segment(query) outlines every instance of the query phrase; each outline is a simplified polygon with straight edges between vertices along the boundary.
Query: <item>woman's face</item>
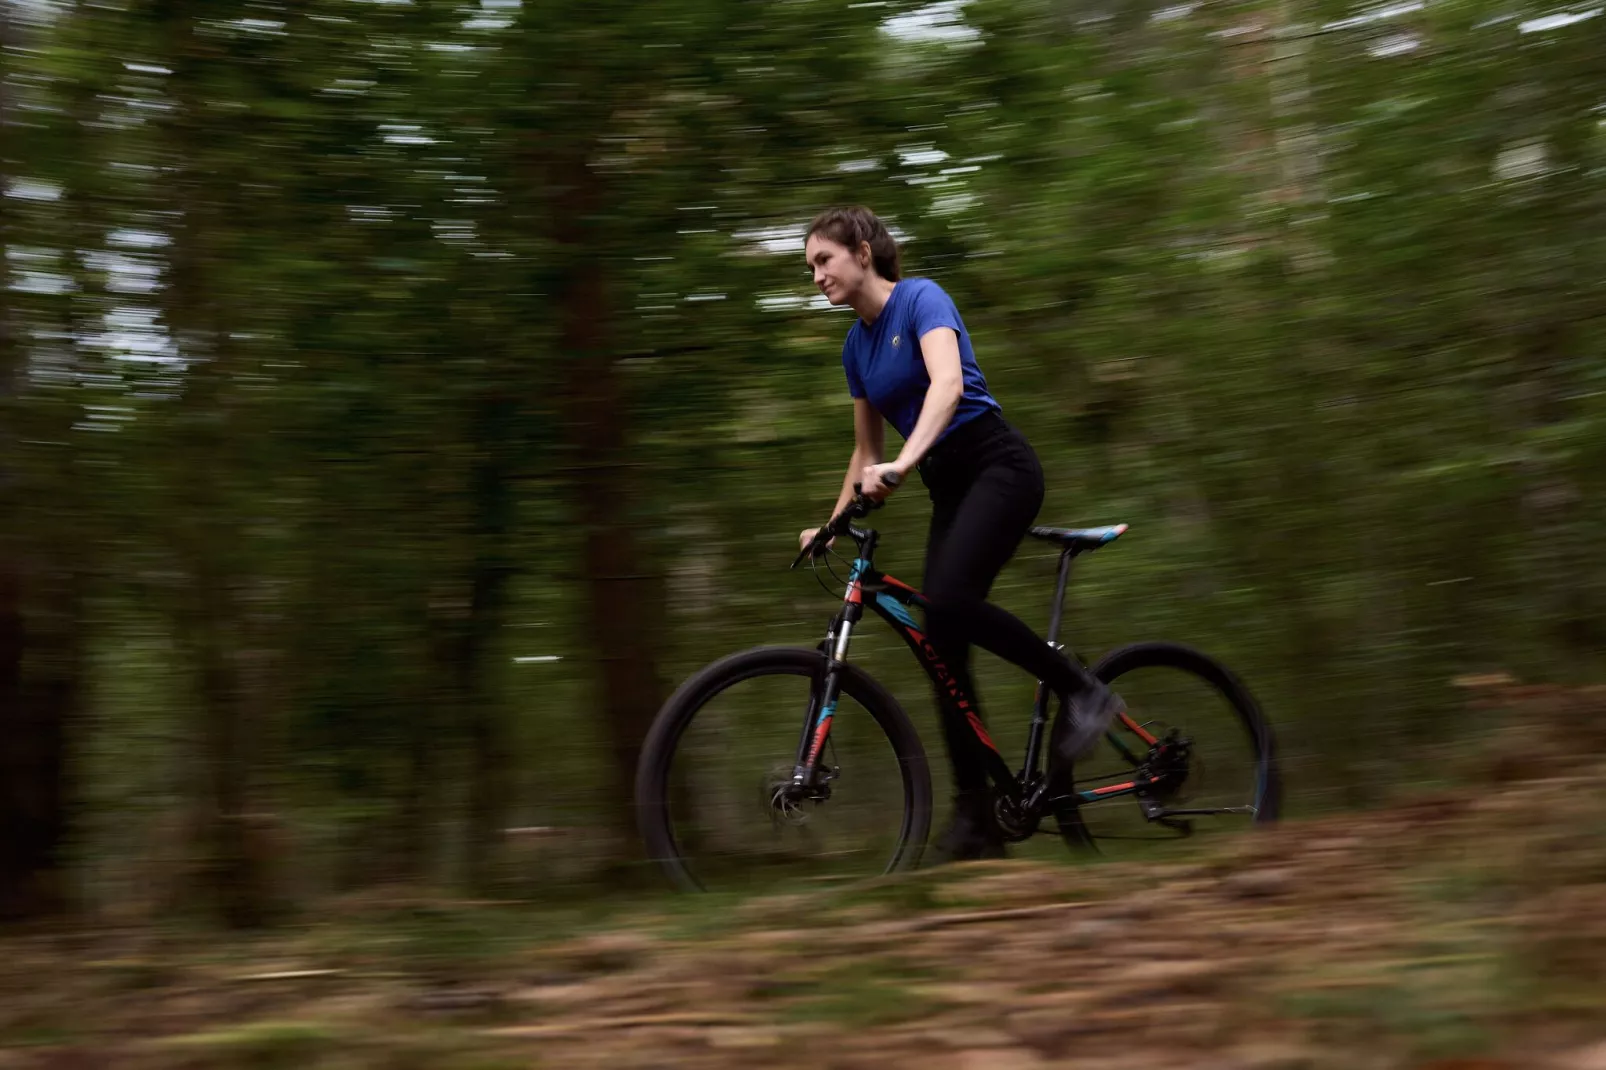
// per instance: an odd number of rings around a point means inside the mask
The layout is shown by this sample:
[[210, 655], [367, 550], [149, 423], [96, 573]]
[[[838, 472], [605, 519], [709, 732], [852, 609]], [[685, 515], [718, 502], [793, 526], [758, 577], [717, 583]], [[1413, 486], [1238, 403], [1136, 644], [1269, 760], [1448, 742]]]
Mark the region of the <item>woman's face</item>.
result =
[[870, 271], [869, 267], [847, 247], [816, 232], [807, 239], [805, 251], [807, 261], [812, 271], [815, 284], [833, 306], [845, 304], [863, 285]]

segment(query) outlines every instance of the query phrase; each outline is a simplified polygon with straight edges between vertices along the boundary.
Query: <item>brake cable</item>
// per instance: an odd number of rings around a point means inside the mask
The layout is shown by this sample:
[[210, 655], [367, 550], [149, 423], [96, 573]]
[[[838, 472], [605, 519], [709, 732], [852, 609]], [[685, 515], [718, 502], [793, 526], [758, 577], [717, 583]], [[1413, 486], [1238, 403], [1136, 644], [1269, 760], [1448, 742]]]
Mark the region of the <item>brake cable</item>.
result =
[[845, 586], [848, 581], [837, 575], [830, 559], [834, 557], [847, 561], [833, 550], [827, 549], [825, 553], [813, 559], [812, 570], [817, 580], [823, 589], [832, 594], [836, 593], [832, 588], [827, 586], [818, 575], [819, 564], [823, 559], [828, 573], [837, 584]]

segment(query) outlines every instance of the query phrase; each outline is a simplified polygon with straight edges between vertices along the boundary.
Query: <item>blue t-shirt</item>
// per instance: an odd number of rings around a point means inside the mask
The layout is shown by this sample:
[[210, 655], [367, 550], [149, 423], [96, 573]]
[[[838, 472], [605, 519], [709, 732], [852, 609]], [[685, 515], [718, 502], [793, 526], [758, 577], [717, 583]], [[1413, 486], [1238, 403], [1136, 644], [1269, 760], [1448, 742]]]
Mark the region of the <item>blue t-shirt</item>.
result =
[[956, 332], [965, 388], [955, 413], [939, 440], [955, 428], [987, 412], [1002, 410], [998, 402], [991, 396], [972, 349], [971, 341], [954, 303], [935, 281], [925, 278], [906, 278], [897, 283], [873, 325], [856, 318], [844, 342], [842, 359], [851, 396], [867, 399], [906, 440], [916, 425], [930, 382], [918, 339], [933, 329], [948, 327]]

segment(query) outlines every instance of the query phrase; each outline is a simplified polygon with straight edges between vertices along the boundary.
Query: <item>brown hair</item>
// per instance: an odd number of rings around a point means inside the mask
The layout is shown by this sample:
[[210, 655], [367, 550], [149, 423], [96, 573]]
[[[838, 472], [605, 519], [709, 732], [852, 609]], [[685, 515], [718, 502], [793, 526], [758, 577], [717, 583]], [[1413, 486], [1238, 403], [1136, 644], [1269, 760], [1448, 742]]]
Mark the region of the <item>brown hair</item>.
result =
[[814, 219], [805, 236], [805, 241], [817, 233], [848, 248], [856, 256], [861, 242], [869, 242], [874, 268], [881, 277], [894, 282], [899, 280], [901, 271], [898, 245], [883, 222], [870, 210], [861, 206], [827, 209]]

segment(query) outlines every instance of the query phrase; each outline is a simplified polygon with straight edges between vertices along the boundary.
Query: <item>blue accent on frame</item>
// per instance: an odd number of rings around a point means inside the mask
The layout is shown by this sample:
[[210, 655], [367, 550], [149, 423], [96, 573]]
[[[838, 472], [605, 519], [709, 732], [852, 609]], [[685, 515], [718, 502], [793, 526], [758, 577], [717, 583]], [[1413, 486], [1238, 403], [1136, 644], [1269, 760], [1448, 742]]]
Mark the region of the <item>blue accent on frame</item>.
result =
[[880, 607], [900, 622], [908, 627], [918, 629], [919, 625], [905, 605], [894, 598], [883, 592], [876, 595], [877, 603]]

